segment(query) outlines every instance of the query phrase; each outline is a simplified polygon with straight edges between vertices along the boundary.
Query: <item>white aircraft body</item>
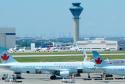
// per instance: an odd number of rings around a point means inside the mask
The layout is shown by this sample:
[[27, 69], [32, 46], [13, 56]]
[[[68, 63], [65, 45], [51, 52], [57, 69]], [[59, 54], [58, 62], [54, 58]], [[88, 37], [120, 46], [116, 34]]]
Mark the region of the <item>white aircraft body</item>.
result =
[[111, 62], [112, 64], [113, 65], [117, 65], [115, 66], [119, 65], [117, 66], [121, 65], [123, 66], [124, 64], [125, 66], [125, 59], [114, 59], [112, 60], [106, 60], [107, 62]]
[[96, 65], [96, 70], [98, 70], [102, 71], [102, 72], [107, 74], [116, 75], [125, 76], [125, 66], [123, 65], [114, 65], [113, 66], [112, 61], [107, 62], [109, 61], [104, 61], [101, 57], [97, 51], [93, 51], [93, 58], [95, 59]]
[[65, 78], [71, 76], [75, 74], [84, 73], [82, 72], [90, 73], [95, 71], [95, 63], [93, 62], [88, 61], [76, 62], [30, 62], [28, 63], [24, 62], [26, 63], [22, 62], [17, 62], [10, 54], [5, 51], [2, 51], [0, 57], [0, 58], [2, 62], [2, 64], [0, 64], [0, 68], [3, 68], [8, 69], [14, 71], [15, 74], [27, 73], [30, 74], [47, 74], [45, 73], [49, 74], [47, 73], [51, 74], [51, 75], [50, 79], [54, 79], [52, 80], [56, 79], [56, 76], [59, 76]]

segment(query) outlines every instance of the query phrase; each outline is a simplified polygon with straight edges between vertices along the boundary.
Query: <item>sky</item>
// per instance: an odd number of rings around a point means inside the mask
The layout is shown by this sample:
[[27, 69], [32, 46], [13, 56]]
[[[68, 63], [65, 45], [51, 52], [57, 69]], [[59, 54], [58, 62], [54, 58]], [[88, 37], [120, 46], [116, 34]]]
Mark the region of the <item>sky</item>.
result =
[[119, 36], [125, 37], [125, 4], [124, 6], [125, 0], [0, 0], [0, 27], [15, 27], [17, 36], [37, 36], [54, 38], [55, 37], [65, 37], [72, 36], [73, 21], [72, 19], [73, 17], [69, 10], [70, 7], [72, 7], [72, 2], [81, 2], [81, 5], [84, 9], [80, 16], [80, 35], [85, 37], [88, 36], [97, 36], [104, 37], [108, 36], [110, 37], [114, 36], [121, 37]]

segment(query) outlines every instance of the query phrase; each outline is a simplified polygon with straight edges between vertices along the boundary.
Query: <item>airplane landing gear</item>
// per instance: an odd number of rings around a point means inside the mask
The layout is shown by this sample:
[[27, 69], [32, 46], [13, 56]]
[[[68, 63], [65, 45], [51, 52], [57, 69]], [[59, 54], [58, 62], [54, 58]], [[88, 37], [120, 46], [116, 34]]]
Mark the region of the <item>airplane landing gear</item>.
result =
[[13, 73], [15, 74], [17, 80], [18, 79], [22, 79], [21, 73], [19, 72], [18, 72]]
[[90, 76], [90, 73], [88, 73], [88, 78], [92, 78]]
[[82, 74], [79, 73], [75, 74], [75, 77], [80, 77], [81, 75]]
[[52, 80], [55, 80], [56, 78], [56, 76], [54, 75], [52, 76], [50, 76], [51, 81]]

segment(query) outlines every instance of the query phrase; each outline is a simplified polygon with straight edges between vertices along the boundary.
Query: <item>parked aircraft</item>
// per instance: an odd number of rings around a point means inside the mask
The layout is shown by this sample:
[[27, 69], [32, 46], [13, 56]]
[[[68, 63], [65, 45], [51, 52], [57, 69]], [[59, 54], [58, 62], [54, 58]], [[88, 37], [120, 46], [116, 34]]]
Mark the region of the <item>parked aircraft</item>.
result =
[[51, 74], [50, 79], [55, 80], [57, 76], [59, 76], [63, 78], [66, 78], [71, 76], [75, 74], [79, 74], [83, 72], [90, 73], [95, 71], [95, 63], [89, 61], [73, 62], [28, 62], [30, 63], [22, 62], [17, 62], [8, 52], [7, 53], [5, 49], [0, 49], [1, 53], [0, 58], [2, 62], [2, 64], [0, 64], [0, 67], [3, 68], [8, 69], [14, 71], [15, 74], [18, 75], [22, 73], [33, 74], [47, 74], [45, 73], [49, 74], [47, 73]]
[[104, 61], [97, 51], [93, 51], [93, 57], [95, 60], [96, 65], [96, 69], [102, 71], [104, 73], [114, 75], [118, 75], [125, 76], [125, 66], [123, 65], [113, 65], [112, 62]]

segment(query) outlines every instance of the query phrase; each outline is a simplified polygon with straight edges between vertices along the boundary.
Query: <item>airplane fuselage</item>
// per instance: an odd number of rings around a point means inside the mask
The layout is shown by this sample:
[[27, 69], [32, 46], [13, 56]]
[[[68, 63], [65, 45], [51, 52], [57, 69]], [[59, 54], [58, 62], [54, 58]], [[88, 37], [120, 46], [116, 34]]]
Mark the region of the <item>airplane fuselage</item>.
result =
[[[5, 66], [9, 66], [8, 70], [9, 69], [15, 72], [34, 74], [41, 74], [48, 73], [62, 76], [65, 75], [69, 75], [75, 73], [73, 74], [77, 73], [88, 72], [88, 73], [96, 71], [95, 70], [95, 63], [91, 62], [36, 62], [24, 63], [20, 63], [16, 62], [18, 63], [9, 63], [5, 64], [6, 65]], [[2, 65], [4, 66], [4, 65], [3, 63]]]
[[111, 74], [118, 75], [125, 76], [125, 66], [106, 66], [101, 68], [103, 72], [107, 74]]

